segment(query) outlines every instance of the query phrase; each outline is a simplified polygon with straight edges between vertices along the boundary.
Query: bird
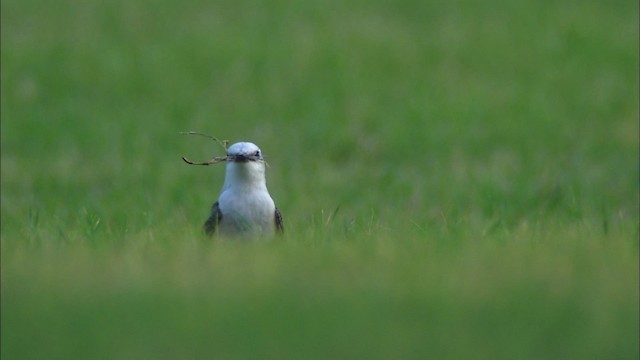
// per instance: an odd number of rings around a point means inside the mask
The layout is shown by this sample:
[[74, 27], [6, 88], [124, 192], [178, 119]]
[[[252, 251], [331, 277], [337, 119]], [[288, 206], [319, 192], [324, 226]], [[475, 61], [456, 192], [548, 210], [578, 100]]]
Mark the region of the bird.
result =
[[276, 206], [267, 189], [265, 172], [266, 164], [262, 152], [258, 146], [250, 142], [238, 142], [227, 148], [225, 178], [219, 197], [211, 207], [210, 214], [203, 227], [205, 232], [208, 236], [219, 235], [223, 237], [243, 238], [270, 237], [284, 233], [283, 219], [280, 211]]

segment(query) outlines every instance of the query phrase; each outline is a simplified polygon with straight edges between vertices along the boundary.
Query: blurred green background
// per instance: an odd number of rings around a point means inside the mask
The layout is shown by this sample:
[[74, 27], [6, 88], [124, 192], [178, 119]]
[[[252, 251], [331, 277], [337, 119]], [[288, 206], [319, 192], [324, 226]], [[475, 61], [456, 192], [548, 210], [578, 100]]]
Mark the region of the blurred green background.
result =
[[[202, 359], [267, 358], [638, 359], [638, 64], [638, 3], [630, 1], [400, 1], [189, 1], [2, 0], [1, 143], [2, 359]], [[202, 161], [224, 153], [212, 140], [177, 134], [191, 129], [233, 141], [246, 140], [259, 144], [269, 161], [268, 186], [285, 218], [286, 237], [267, 243], [238, 244], [204, 240], [199, 230], [223, 182], [224, 166], [189, 167], [179, 157]]]

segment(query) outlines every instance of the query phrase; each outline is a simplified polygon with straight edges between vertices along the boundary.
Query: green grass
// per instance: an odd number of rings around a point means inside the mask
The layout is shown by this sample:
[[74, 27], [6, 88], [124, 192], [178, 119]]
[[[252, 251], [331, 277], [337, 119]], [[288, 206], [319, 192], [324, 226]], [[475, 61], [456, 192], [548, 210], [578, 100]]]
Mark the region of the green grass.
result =
[[[1, 181], [2, 318], [1, 354], [2, 359], [208, 359], [264, 358], [601, 359], [637, 359], [639, 342], [638, 209], [638, 4], [630, 1], [569, 1], [554, 3], [526, 0], [485, 3], [469, 0], [433, 2], [333, 1], [75, 1], [6, 0], [2, 2]], [[199, 230], [222, 184], [224, 167], [188, 167], [179, 157], [202, 161], [221, 154], [220, 146], [206, 139], [177, 135], [186, 130], [202, 131], [224, 139], [254, 141], [267, 156], [269, 189], [286, 219], [286, 237], [267, 243], [222, 243], [205, 240]]]

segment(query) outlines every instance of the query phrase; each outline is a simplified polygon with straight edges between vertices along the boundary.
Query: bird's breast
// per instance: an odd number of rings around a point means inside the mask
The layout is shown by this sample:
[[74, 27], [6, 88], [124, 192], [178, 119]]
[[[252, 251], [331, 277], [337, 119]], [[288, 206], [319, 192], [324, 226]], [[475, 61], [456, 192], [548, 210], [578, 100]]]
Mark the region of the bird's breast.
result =
[[235, 188], [231, 187], [222, 192], [219, 199], [219, 209], [222, 214], [222, 219], [220, 225], [220, 230], [228, 234], [247, 233], [258, 233], [273, 232], [275, 229], [274, 219], [275, 213], [275, 204], [267, 191], [259, 191], [254, 189], [240, 188]]

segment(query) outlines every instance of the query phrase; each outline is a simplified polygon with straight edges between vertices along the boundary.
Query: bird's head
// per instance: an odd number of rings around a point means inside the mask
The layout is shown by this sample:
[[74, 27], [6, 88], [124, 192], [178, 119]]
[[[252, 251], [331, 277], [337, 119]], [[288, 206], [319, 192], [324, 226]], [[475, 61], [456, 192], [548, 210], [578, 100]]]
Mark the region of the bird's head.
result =
[[248, 142], [239, 142], [230, 146], [227, 150], [227, 162], [239, 163], [256, 162], [263, 164], [264, 160], [261, 150], [255, 144]]
[[226, 166], [225, 186], [243, 186], [247, 185], [265, 187], [265, 162], [261, 150], [255, 144], [247, 142], [240, 142], [232, 145], [227, 149]]

